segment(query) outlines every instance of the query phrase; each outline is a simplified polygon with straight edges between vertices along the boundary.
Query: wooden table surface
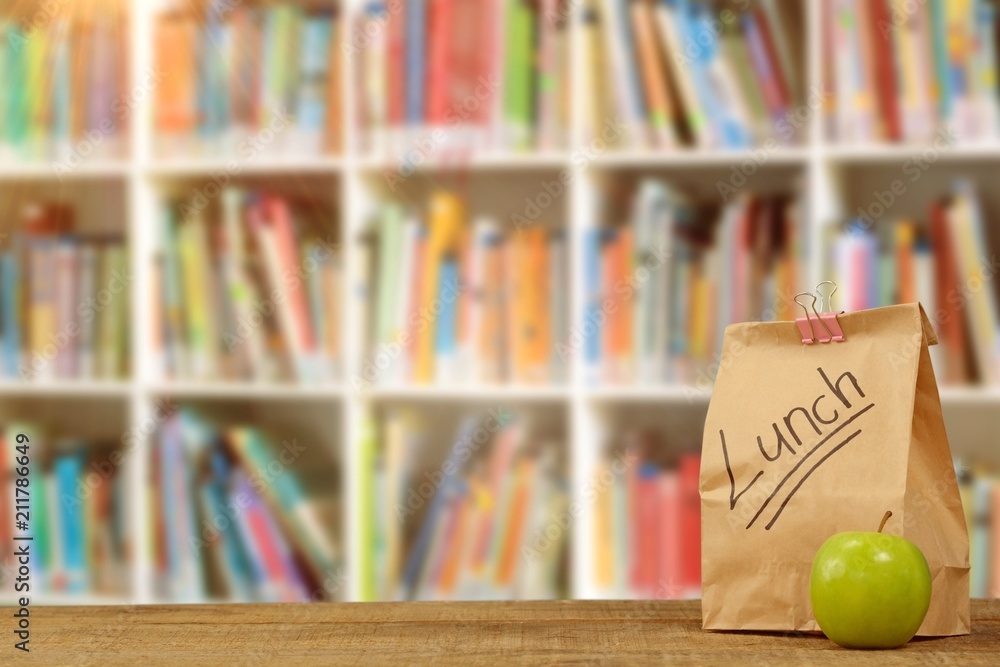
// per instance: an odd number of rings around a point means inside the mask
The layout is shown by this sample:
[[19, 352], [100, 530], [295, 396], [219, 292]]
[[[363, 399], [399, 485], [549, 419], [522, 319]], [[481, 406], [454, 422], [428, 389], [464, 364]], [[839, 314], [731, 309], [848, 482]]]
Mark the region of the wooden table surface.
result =
[[971, 636], [917, 640], [895, 651], [845, 651], [820, 635], [789, 636], [778, 633], [722, 633], [701, 631], [699, 601], [567, 601], [563, 602], [310, 604], [31, 608], [31, 654], [12, 649], [11, 617], [5, 612], [0, 664], [105, 665], [185, 665], [272, 664], [471, 665], [541, 664], [706, 665], [929, 665], [933, 664], [1000, 665], [1000, 601], [973, 601]]

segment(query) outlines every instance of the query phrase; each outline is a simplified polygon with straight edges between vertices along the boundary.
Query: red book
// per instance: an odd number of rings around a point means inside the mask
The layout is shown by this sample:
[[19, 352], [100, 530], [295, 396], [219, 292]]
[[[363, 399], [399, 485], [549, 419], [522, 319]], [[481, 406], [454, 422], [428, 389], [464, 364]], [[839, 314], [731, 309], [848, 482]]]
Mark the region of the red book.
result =
[[450, 83], [452, 59], [452, 33], [453, 9], [451, 0], [430, 0], [428, 8], [428, 34], [433, 37], [428, 41], [428, 65], [426, 94], [427, 98], [426, 118], [431, 126], [441, 126], [445, 124], [447, 112], [451, 104]]
[[[274, 229], [279, 259], [282, 266], [282, 276], [299, 275], [299, 262], [295, 229], [287, 202], [281, 198], [267, 198], [267, 216]], [[294, 334], [298, 339], [298, 343], [305, 352], [309, 353], [315, 350], [316, 344], [311, 323], [311, 318], [306, 295], [306, 283], [300, 278], [296, 287], [289, 289], [286, 295], [290, 302], [295, 328]]]
[[928, 315], [939, 335], [944, 349], [944, 381], [948, 383], [960, 383], [965, 381], [965, 335], [963, 315], [960, 309], [961, 300], [954, 297], [961, 293], [956, 262], [956, 250], [952, 244], [947, 221], [947, 208], [945, 203], [939, 200], [932, 203], [929, 216], [930, 240], [935, 264], [936, 284], [935, 302], [937, 310]]
[[[893, 39], [873, 39], [874, 77], [877, 103], [885, 140], [898, 141], [901, 137], [901, 131], [897, 95], [895, 64], [893, 57]], [[876, 34], [880, 30], [879, 26], [892, 25], [892, 21], [888, 11], [886, 0], [870, 0], [869, 7], [871, 12], [870, 19], [873, 27], [872, 34]]]
[[680, 462], [681, 540], [681, 577], [684, 585], [693, 589], [701, 588], [701, 538], [699, 481], [700, 467], [700, 456], [696, 454], [687, 454], [682, 457]]
[[681, 569], [682, 548], [680, 479], [677, 470], [668, 470], [660, 473], [658, 481], [659, 505], [659, 519], [658, 578], [655, 597], [659, 599], [677, 599], [683, 597], [685, 592]]
[[388, 126], [393, 127], [401, 127], [405, 122], [405, 61], [404, 57], [405, 49], [405, 2], [398, 2], [398, 12], [389, 12], [389, 18], [387, 23], [388, 35], [388, 51], [386, 60], [387, 74], [387, 106]]
[[778, 57], [770, 25], [761, 7], [755, 7], [753, 12], [760, 31], [767, 57], [770, 62], [772, 72], [774, 76], [774, 88], [781, 108], [791, 108], [791, 96], [789, 84], [785, 77], [783, 66]]
[[642, 598], [653, 598], [658, 586], [659, 538], [658, 515], [658, 470], [653, 464], [643, 464], [632, 487], [632, 505], [635, 509], [633, 520], [632, 547], [633, 568], [631, 572], [630, 583], [633, 595]]
[[480, 107], [488, 104], [487, 99], [476, 99], [477, 78], [480, 74], [482, 56], [480, 52], [484, 47], [485, 42], [481, 39], [479, 22], [486, 19], [486, 15], [479, 13], [483, 3], [468, 0], [464, 2], [449, 2], [452, 12], [450, 29], [452, 45], [449, 82], [449, 108], [455, 108], [463, 126], [474, 120], [472, 106]]

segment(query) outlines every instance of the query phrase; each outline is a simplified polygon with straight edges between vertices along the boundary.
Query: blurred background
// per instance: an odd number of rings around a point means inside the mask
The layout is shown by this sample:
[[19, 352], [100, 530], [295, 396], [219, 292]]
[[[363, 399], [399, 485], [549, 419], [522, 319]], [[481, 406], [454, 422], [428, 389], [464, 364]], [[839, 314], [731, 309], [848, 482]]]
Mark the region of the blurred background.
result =
[[[906, 2], [894, 0], [383, 0], [7, 0], [0, 11], [0, 228], [0, 516], [12, 517], [13, 449], [18, 433], [32, 442], [33, 601], [53, 604], [235, 601], [679, 597], [700, 596], [699, 448], [724, 328], [729, 322], [793, 319], [793, 295], [829, 278], [839, 285], [833, 307], [853, 310], [920, 300], [942, 340], [932, 355], [971, 536], [973, 597], [1000, 596], [1000, 409], [1000, 323], [997, 294], [1000, 194], [991, 181], [1000, 161], [996, 7], [988, 0]], [[1, 602], [14, 601], [10, 519], [0, 520]]]

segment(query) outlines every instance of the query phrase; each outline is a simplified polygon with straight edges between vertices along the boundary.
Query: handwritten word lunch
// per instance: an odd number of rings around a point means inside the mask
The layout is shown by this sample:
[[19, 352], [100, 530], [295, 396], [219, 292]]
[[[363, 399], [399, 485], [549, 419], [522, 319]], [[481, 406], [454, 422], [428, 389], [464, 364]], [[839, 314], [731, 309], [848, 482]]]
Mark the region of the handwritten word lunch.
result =
[[[796, 458], [796, 462], [780, 479], [756, 511], [745, 528], [751, 528], [777, 498], [780, 502], [764, 529], [770, 530], [794, 495], [815, 471], [862, 432], [860, 428], [848, 429], [858, 418], [876, 405], [872, 402], [855, 410], [859, 398], [863, 399], [867, 397], [852, 372], [844, 372], [833, 383], [822, 368], [816, 369], [829, 391], [818, 396], [809, 404], [794, 407], [779, 421], [772, 422], [773, 435], [757, 436], [756, 443], [762, 461], [760, 470], [737, 492], [737, 482], [730, 463], [729, 448], [723, 428], [719, 432], [723, 454], [730, 483], [730, 510], [734, 510], [742, 496], [765, 475], [765, 471], [785, 455]], [[813, 433], [821, 439], [802, 454], [803, 434], [812, 439]], [[851, 386], [858, 397], [851, 400], [848, 396]]]

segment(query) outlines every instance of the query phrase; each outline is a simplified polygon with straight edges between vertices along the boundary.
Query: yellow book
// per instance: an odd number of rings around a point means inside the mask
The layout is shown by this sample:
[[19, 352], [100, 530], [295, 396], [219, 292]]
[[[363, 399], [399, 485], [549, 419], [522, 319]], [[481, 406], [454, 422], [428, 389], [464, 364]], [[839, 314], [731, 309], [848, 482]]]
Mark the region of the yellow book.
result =
[[701, 359], [706, 357], [709, 338], [711, 293], [712, 288], [711, 281], [702, 275], [695, 277], [693, 298], [690, 303], [692, 312], [690, 329], [691, 356], [695, 359]]
[[400, 574], [404, 564], [402, 556], [402, 515], [397, 514], [397, 508], [406, 506], [407, 500], [403, 493], [402, 479], [406, 437], [411, 428], [407, 425], [407, 421], [400, 413], [393, 413], [387, 417], [384, 425], [386, 461], [386, 506], [393, 516], [387, 523], [385, 540], [386, 544], [384, 599], [393, 599], [396, 593]]
[[46, 237], [36, 237], [29, 246], [30, 268], [29, 278], [30, 298], [27, 303], [28, 321], [28, 338], [31, 354], [29, 358], [29, 369], [33, 377], [50, 378], [55, 375], [55, 357], [54, 353], [57, 324], [57, 298], [55, 292], [55, 263], [56, 243], [54, 239]]
[[204, 223], [199, 217], [181, 225], [178, 231], [178, 245], [182, 269], [185, 310], [185, 318], [187, 325], [188, 344], [191, 352], [191, 370], [195, 377], [211, 377], [214, 373], [215, 347], [217, 341], [212, 332], [212, 321], [209, 306], [209, 298], [211, 291], [208, 268], [207, 247], [207, 236], [204, 232]]
[[[596, 501], [594, 531], [594, 551], [595, 583], [602, 588], [610, 588], [614, 582], [614, 564], [611, 550], [613, 539], [611, 531], [612, 521], [612, 505], [614, 497], [609, 488], [606, 492], [599, 493]], [[605, 461], [598, 466], [595, 479], [599, 480], [606, 479], [611, 472], [609, 464]]]
[[361, 500], [358, 527], [359, 536], [358, 561], [359, 592], [361, 601], [376, 601], [377, 581], [380, 573], [376, 571], [376, 561], [375, 557], [378, 526], [381, 523], [377, 514], [374, 496], [378, 448], [376, 426], [372, 416], [367, 410], [360, 422], [358, 449], [358, 496]]
[[418, 329], [417, 334], [414, 377], [417, 383], [429, 383], [434, 376], [434, 347], [435, 321], [436, 314], [441, 312], [441, 306], [435, 307], [435, 303], [439, 296], [439, 278], [442, 259], [448, 254], [457, 252], [461, 229], [465, 213], [463, 204], [457, 196], [451, 193], [441, 191], [432, 195], [430, 207], [430, 225], [427, 247], [423, 263], [421, 283], [420, 314], [429, 320], [428, 325]]

